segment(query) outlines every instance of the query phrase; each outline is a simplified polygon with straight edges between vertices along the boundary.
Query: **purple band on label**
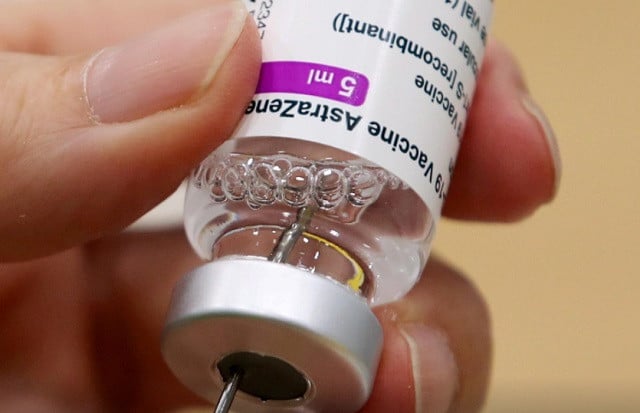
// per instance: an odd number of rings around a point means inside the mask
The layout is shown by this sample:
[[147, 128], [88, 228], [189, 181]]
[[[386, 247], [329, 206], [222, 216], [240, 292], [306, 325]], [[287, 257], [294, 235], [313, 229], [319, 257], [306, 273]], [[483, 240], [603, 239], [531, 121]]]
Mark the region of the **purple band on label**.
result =
[[261, 74], [256, 93], [271, 93], [276, 92], [302, 94], [325, 98], [355, 106], [360, 106], [365, 102], [369, 86], [369, 80], [362, 74], [336, 67], [314, 63], [302, 62], [268, 62], [262, 64]]

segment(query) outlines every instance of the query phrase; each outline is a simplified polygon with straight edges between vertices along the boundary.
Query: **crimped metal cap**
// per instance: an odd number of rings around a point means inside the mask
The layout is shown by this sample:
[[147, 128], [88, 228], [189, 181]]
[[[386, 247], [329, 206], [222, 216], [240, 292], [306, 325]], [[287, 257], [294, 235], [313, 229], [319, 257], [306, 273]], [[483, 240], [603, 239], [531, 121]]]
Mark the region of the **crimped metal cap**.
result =
[[361, 408], [370, 395], [382, 346], [382, 329], [366, 302], [343, 285], [321, 276], [317, 276], [289, 265], [249, 259], [231, 259], [213, 262], [198, 268], [183, 279], [176, 287], [163, 337], [162, 349], [166, 362], [177, 377], [190, 389], [211, 402], [216, 402], [230, 368], [246, 369], [246, 383], [240, 385], [232, 410], [240, 413], [311, 412], [352, 413]]

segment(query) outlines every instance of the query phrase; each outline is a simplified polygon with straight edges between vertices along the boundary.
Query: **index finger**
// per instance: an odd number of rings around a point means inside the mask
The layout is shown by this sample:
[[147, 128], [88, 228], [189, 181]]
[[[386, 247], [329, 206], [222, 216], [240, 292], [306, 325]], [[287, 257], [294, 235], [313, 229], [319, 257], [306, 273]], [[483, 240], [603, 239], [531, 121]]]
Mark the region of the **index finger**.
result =
[[561, 164], [556, 139], [546, 117], [530, 96], [525, 84], [522, 73], [515, 60], [506, 48], [493, 40], [488, 46], [464, 137], [461, 145], [456, 168], [443, 212], [449, 217], [487, 221], [513, 221], [529, 215], [541, 205], [552, 200], [557, 190], [561, 173]]

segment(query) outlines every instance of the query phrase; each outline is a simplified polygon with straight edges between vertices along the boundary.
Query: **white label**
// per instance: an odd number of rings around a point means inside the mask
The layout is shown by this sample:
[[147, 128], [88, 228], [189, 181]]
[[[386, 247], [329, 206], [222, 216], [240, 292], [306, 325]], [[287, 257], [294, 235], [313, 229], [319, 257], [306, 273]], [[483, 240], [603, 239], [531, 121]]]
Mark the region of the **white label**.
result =
[[255, 19], [263, 42], [263, 68], [257, 91], [234, 137], [276, 136], [302, 139], [336, 147], [378, 164], [401, 178], [424, 200], [437, 222], [449, 185], [486, 43], [493, 0], [321, 0], [245, 0], [249, 10]]

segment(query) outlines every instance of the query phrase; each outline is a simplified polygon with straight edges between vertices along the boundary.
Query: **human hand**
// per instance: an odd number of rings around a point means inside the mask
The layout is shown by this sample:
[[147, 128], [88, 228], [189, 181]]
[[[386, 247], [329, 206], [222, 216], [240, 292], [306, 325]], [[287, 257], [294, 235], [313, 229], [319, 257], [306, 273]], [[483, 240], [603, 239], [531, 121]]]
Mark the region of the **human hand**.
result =
[[[238, 8], [225, 8], [226, 0], [136, 0], [123, 3], [93, 0], [60, 0], [53, 2], [27, 1], [3, 2], [0, 11], [0, 85], [0, 235], [0, 352], [0, 405], [5, 410], [37, 412], [102, 411], [167, 411], [199, 402], [170, 375], [159, 353], [160, 335], [171, 289], [179, 277], [199, 263], [180, 231], [156, 233], [118, 232], [170, 193], [194, 165], [230, 135], [254, 89], [259, 63], [259, 42]], [[486, 307], [474, 287], [455, 270], [433, 257], [420, 282], [404, 300], [376, 310], [385, 331], [385, 347], [373, 395], [363, 412], [412, 412], [416, 405], [429, 412], [477, 412], [485, 396], [491, 355], [490, 327]], [[445, 213], [451, 217], [491, 221], [512, 221], [525, 216], [554, 196], [560, 171], [556, 149], [546, 122], [531, 113], [532, 106], [516, 63], [499, 44], [489, 46]], [[176, 23], [172, 20], [203, 7], [207, 8]], [[121, 44], [98, 53], [99, 49], [112, 44]]]

